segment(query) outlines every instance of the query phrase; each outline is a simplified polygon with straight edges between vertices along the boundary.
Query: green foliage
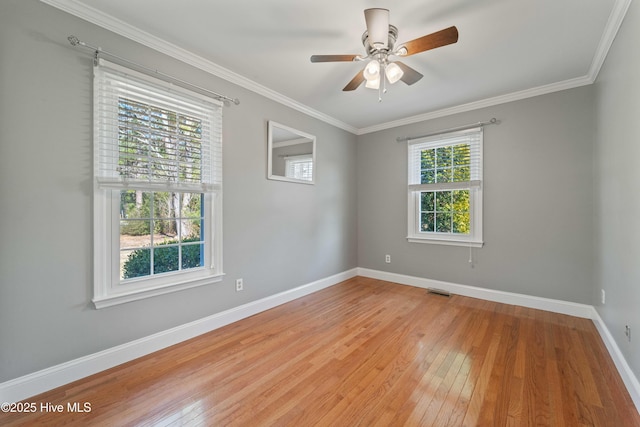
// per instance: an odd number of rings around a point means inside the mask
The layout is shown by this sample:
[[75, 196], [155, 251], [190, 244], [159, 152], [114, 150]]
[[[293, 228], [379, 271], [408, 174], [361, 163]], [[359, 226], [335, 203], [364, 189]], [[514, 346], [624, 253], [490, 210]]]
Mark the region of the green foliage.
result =
[[[168, 240], [153, 248], [154, 254], [154, 273], [156, 274], [178, 270], [179, 266], [179, 250], [178, 246], [165, 246], [168, 245], [175, 245], [179, 242], [176, 240]], [[143, 276], [147, 276], [151, 274], [151, 248], [142, 248], [132, 251], [129, 255], [123, 266], [123, 278], [126, 279]], [[197, 244], [191, 245], [182, 245], [182, 269], [186, 269], [201, 266], [201, 245]], [[200, 241], [198, 237], [191, 237], [193, 238], [184, 239], [183, 243], [194, 242]]]
[[150, 221], [134, 220], [130, 220], [128, 221], [121, 221], [121, 234], [129, 235], [134, 236], [138, 236], [149, 235]]
[[463, 234], [468, 234], [470, 231], [470, 197], [469, 190], [454, 190], [450, 191], [421, 192], [421, 230], [424, 232], [437, 232]]
[[151, 205], [151, 193], [132, 190], [125, 190], [120, 192], [120, 215], [122, 219], [120, 227], [121, 229], [120, 233], [126, 235], [138, 236], [150, 234], [150, 221], [149, 221]]
[[425, 149], [421, 151], [421, 184], [427, 184], [466, 181], [470, 180], [471, 169], [470, 166], [470, 146], [466, 144], [442, 147], [430, 149]]
[[126, 279], [150, 275], [150, 249], [139, 249], [130, 253], [123, 267], [123, 278]]
[[[450, 191], [426, 191], [421, 193], [420, 225], [422, 232], [436, 232], [462, 234], [468, 234], [470, 230], [470, 197], [469, 190], [452, 190]], [[469, 144], [461, 144], [421, 150], [421, 184], [427, 184], [470, 181], [471, 177], [471, 157]]]
[[151, 224], [153, 224], [153, 233], [171, 236], [175, 236], [177, 232], [176, 218], [182, 215], [183, 221], [182, 226], [187, 228], [188, 235], [200, 235], [200, 224], [202, 197], [199, 193], [150, 192], [136, 190], [123, 190], [120, 194], [120, 231], [121, 235], [139, 236], [151, 234]]

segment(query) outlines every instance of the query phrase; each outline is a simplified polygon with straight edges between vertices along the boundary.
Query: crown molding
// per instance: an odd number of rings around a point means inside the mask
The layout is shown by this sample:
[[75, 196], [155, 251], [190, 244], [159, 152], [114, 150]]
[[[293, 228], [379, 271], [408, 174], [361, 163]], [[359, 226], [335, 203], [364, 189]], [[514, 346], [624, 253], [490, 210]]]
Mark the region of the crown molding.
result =
[[595, 82], [602, 66], [624, 19], [632, 0], [616, 0], [602, 36], [595, 54], [588, 74], [592, 79]]
[[361, 135], [442, 117], [478, 109], [546, 94], [591, 84], [596, 81], [597, 77], [622, 23], [632, 0], [616, 0], [595, 53], [588, 73], [584, 76], [520, 91], [439, 110], [359, 129], [357, 134]]
[[468, 103], [358, 129], [338, 119], [316, 110], [219, 65], [128, 24], [114, 17], [103, 13], [77, 0], [39, 0], [42, 2], [118, 34], [225, 80], [312, 117], [356, 135], [361, 135], [487, 107], [587, 85], [594, 83], [605, 60], [632, 0], [616, 0], [588, 72], [584, 76]]
[[134, 41], [218, 77], [298, 111], [354, 134], [358, 132], [357, 128], [335, 118], [311, 108], [303, 104], [219, 65], [200, 56], [194, 54], [169, 42], [159, 38], [126, 23], [110, 15], [105, 14], [76, 0], [39, 0], [42, 2]]
[[591, 84], [595, 81], [586, 75], [582, 77], [576, 78], [511, 93], [455, 106], [409, 117], [364, 128], [358, 129], [358, 135], [370, 133], [424, 121], [469, 111], [533, 97]]

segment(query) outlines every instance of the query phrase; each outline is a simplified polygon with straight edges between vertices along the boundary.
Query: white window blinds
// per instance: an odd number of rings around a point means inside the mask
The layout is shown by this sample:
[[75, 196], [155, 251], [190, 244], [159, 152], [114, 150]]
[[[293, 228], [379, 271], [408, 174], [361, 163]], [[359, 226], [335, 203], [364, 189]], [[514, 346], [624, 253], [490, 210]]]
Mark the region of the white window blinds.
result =
[[184, 191], [211, 192], [222, 185], [222, 144], [221, 139], [222, 105], [217, 101], [185, 91], [172, 85], [100, 59], [95, 71], [94, 86], [94, 107], [95, 137], [94, 174], [100, 186], [122, 188], [126, 187], [148, 189], [163, 188]]
[[313, 176], [313, 162], [312, 157], [308, 156], [291, 156], [285, 160], [285, 176], [289, 178], [311, 181]]
[[410, 191], [470, 188], [475, 188], [481, 186], [482, 174], [482, 127], [410, 141], [408, 145], [409, 176], [408, 182]]
[[408, 242], [457, 245], [482, 246], [482, 159], [483, 129], [480, 127], [471, 129], [441, 134], [409, 141], [408, 148]]

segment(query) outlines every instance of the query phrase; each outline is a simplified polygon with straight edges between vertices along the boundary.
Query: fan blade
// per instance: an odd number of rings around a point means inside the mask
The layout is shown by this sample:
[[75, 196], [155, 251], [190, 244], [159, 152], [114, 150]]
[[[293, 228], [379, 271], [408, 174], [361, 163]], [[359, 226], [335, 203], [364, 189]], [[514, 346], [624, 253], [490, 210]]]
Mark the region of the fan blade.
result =
[[458, 41], [458, 32], [457, 27], [453, 26], [443, 30], [424, 36], [402, 44], [396, 51], [398, 56], [407, 56], [455, 43]]
[[371, 8], [364, 11], [369, 41], [369, 44], [376, 49], [388, 48], [389, 28], [389, 10], [380, 8]]
[[414, 84], [421, 79], [423, 75], [412, 68], [403, 63], [399, 61], [393, 62], [398, 65], [402, 69], [403, 73], [402, 77], [400, 78], [405, 84], [410, 85]]
[[346, 61], [344, 62], [356, 61], [359, 55], [312, 55], [310, 59], [312, 63], [323, 62], [337, 62]]
[[352, 91], [356, 89], [365, 81], [364, 74], [364, 70], [361, 70], [343, 89], [343, 91]]

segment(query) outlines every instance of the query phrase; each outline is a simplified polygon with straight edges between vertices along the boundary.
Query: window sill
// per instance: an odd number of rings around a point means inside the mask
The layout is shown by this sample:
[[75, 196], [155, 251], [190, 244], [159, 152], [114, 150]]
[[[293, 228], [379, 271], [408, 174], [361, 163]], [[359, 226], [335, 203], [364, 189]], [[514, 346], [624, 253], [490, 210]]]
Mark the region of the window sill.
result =
[[189, 280], [178, 283], [161, 286], [145, 289], [138, 289], [122, 292], [114, 292], [110, 294], [94, 297], [92, 301], [96, 309], [99, 309], [157, 296], [192, 288], [216, 283], [222, 281], [224, 273], [213, 276], [208, 276], [204, 278]]
[[482, 241], [477, 241], [451, 240], [445, 239], [425, 238], [407, 237], [407, 241], [411, 243], [432, 244], [441, 245], [460, 246], [467, 247], [480, 248], [484, 245]]

